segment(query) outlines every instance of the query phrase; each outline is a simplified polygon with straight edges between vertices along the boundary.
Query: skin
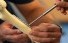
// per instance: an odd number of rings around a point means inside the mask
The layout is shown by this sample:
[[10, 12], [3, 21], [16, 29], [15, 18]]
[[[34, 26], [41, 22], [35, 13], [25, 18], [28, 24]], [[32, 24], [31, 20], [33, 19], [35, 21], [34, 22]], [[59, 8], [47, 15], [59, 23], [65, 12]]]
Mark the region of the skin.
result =
[[[52, 23], [47, 23], [41, 19], [41, 21], [39, 22], [34, 23], [36, 24], [31, 25], [32, 31], [31, 30], [30, 35], [32, 35], [32, 40], [35, 41], [42, 43], [60, 43], [60, 39], [62, 34], [59, 26], [56, 25]], [[0, 34], [1, 38], [0, 37], [1, 42], [5, 40], [7, 40], [13, 43], [28, 43], [30, 39], [29, 40], [28, 36], [19, 30], [15, 28], [13, 28], [13, 26], [9, 23], [6, 21], [0, 25], [0, 29], [1, 27], [0, 32], [1, 36]], [[27, 20], [30, 24], [30, 21], [28, 20], [31, 20], [32, 22], [33, 18], [32, 19], [29, 19], [30, 15], [33, 16], [31, 15], [36, 15], [33, 17], [37, 16], [36, 17], [44, 11], [43, 9], [45, 9], [45, 7], [41, 5], [41, 2], [40, 4], [38, 0], [34, 0], [33, 2], [26, 4], [16, 4], [19, 9], [24, 15], [27, 19]], [[50, 20], [49, 18], [48, 20]], [[21, 8], [22, 8], [22, 9], [21, 10]], [[43, 22], [42, 23], [42, 21], [43, 21]]]
[[[31, 30], [30, 35], [32, 35], [32, 40], [43, 43], [52, 43], [50, 42], [55, 43], [59, 43], [60, 41], [61, 33], [59, 27], [56, 25], [48, 23], [43, 23], [37, 26], [33, 26], [32, 28], [32, 32]], [[27, 35], [22, 33], [21, 31], [15, 28], [13, 28], [13, 26], [7, 22], [4, 22], [4, 23], [0, 25], [0, 33], [1, 39], [0, 37], [1, 41], [2, 41], [6, 40], [11, 42], [14, 43], [28, 43], [29, 41], [29, 39]]]
[[[41, 6], [43, 5], [37, 0], [34, 1], [34, 2], [26, 4], [22, 5], [24, 4], [16, 4], [18, 8], [22, 13], [24, 15], [28, 22], [29, 24], [31, 22], [40, 15], [46, 10], [46, 7], [45, 6]], [[46, 17], [47, 18], [44, 17], [42, 18], [38, 21], [37, 21], [30, 26], [39, 25], [40, 23], [47, 22], [51, 21], [50, 18]], [[21, 8], [22, 8], [22, 9], [21, 10]], [[42, 22], [42, 20], [43, 20], [43, 21]], [[47, 21], [44, 21], [45, 20]]]
[[66, 14], [67, 14], [68, 7], [68, 3], [67, 0], [64, 0], [63, 2], [60, 0], [55, 0], [57, 1], [56, 5], [57, 3], [57, 8], [61, 13]]
[[[3, 42], [4, 41], [6, 40], [11, 42], [14, 43], [27, 43], [29, 40], [27, 36], [27, 35], [24, 34], [19, 30], [15, 28], [13, 28], [13, 27], [10, 23], [6, 22], [4, 22], [4, 23], [0, 25], [0, 34], [1, 38], [0, 38]], [[24, 36], [25, 36], [25, 37], [24, 38]]]

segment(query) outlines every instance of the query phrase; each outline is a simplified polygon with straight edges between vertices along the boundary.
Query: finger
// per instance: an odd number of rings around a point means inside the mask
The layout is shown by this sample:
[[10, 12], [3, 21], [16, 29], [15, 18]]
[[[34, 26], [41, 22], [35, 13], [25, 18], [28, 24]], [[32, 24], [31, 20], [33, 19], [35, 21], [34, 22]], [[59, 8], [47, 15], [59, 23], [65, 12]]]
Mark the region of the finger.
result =
[[56, 0], [55, 3], [57, 6], [59, 2], [60, 3], [61, 0]]
[[59, 2], [58, 1], [57, 6], [62, 7], [67, 7], [68, 9], [68, 2]]
[[5, 28], [16, 29], [18, 29], [16, 27], [11, 24], [7, 22], [5, 22], [1, 25]]
[[24, 34], [21, 34], [17, 35], [6, 35], [4, 39], [5, 40], [12, 42], [24, 41], [28, 39], [27, 37], [28, 36]]
[[38, 26], [36, 26], [32, 27], [32, 30], [37, 31], [46, 31], [44, 32], [48, 31], [47, 26], [50, 26], [52, 24], [48, 23], [42, 23]]
[[60, 30], [58, 26], [54, 24], [43, 23], [38, 26], [32, 29], [32, 30], [36, 31], [47, 32], [60, 32]]
[[59, 32], [42, 32], [32, 31], [30, 34], [30, 35], [43, 38], [60, 38], [61, 37], [61, 33]]
[[12, 28], [14, 26], [12, 25], [6, 21], [1, 25], [5, 28]]
[[68, 13], [66, 11], [68, 8], [63, 8], [63, 11], [60, 13], [63, 13], [65, 15]]
[[55, 7], [58, 9], [56, 10], [61, 10], [61, 7], [57, 7], [59, 6]]
[[65, 15], [67, 14], [66, 9], [67, 11], [67, 8], [57, 7], [56, 6], [57, 10], [58, 10]]
[[60, 9], [61, 13], [63, 13], [65, 16], [67, 14], [66, 10], [68, 9], [62, 8], [61, 7], [61, 11]]
[[62, 0], [56, 0], [55, 2], [57, 3], [61, 1]]
[[12, 30], [13, 29], [6, 31], [5, 35], [10, 35], [19, 34], [24, 33], [19, 30], [17, 29]]
[[43, 43], [44, 42], [48, 43], [52, 42], [56, 40], [56, 38], [44, 38], [36, 37], [32, 36], [32, 40], [35, 41]]
[[5, 27], [10, 28], [12, 28], [14, 26], [10, 24], [8, 22], [5, 26]]
[[[43, 28], [37, 26], [33, 28], [32, 27], [32, 31], [40, 31], [38, 32], [43, 31], [47, 31], [46, 28], [43, 27]], [[40, 28], [41, 28], [41, 29], [40, 30]]]
[[64, 8], [62, 8], [60, 10], [62, 14], [64, 12]]
[[2, 26], [1, 29], [2, 31], [0, 33], [5, 34], [3, 35], [8, 35], [17, 34], [21, 34], [22, 32], [21, 31], [17, 29], [13, 29], [6, 27]]
[[60, 27], [54, 24], [52, 24], [52, 25], [47, 27], [48, 32], [60, 32]]
[[[44, 30], [43, 31], [45, 30], [50, 31], [55, 31], [55, 30], [59, 31], [59, 27], [55, 24], [47, 23], [43, 23], [39, 25], [40, 28], [44, 28], [40, 30]], [[46, 28], [45, 29], [45, 27], [46, 27]]]
[[67, 12], [63, 12], [64, 15], [67, 15]]

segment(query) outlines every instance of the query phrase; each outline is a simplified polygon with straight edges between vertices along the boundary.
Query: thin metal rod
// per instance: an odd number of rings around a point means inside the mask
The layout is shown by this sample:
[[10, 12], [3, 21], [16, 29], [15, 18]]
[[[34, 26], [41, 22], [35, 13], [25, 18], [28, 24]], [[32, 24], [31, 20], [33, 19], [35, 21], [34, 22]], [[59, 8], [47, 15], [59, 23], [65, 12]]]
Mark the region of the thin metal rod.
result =
[[57, 5], [55, 5], [53, 6], [46, 11], [42, 14], [39, 16], [28, 25], [31, 25], [39, 19], [44, 16], [55, 8]]

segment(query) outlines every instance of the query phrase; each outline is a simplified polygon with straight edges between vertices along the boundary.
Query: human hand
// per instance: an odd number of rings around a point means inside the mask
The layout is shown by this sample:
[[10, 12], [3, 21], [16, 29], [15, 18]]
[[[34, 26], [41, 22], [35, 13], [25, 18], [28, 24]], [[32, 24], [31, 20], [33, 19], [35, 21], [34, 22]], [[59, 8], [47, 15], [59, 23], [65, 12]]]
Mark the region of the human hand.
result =
[[60, 0], [56, 0], [57, 9], [61, 11], [61, 13], [66, 14], [68, 13], [66, 12], [68, 9], [68, 1], [66, 0], [62, 1]]
[[14, 43], [28, 43], [29, 41], [29, 39], [26, 34], [24, 34], [19, 30], [15, 28], [10, 24], [7, 22], [5, 22], [1, 24], [0, 27], [0, 40], [2, 41], [6, 41], [4, 40]]
[[30, 35], [32, 35], [32, 39], [35, 41], [42, 43], [59, 43], [60, 42], [61, 34], [60, 28], [56, 25], [54, 24], [47, 23], [43, 23], [37, 26], [32, 27], [32, 31], [31, 31]]

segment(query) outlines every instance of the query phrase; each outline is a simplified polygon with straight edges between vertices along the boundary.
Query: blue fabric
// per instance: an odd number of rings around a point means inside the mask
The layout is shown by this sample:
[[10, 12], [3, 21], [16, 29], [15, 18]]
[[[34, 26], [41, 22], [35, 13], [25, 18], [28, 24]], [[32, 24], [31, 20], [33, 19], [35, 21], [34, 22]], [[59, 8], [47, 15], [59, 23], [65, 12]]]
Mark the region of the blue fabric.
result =
[[62, 24], [61, 24], [63, 35], [62, 35], [60, 43], [68, 43], [68, 23], [64, 23]]
[[32, 2], [34, 0], [5, 0], [7, 1], [14, 2], [12, 3], [19, 4], [24, 4]]

